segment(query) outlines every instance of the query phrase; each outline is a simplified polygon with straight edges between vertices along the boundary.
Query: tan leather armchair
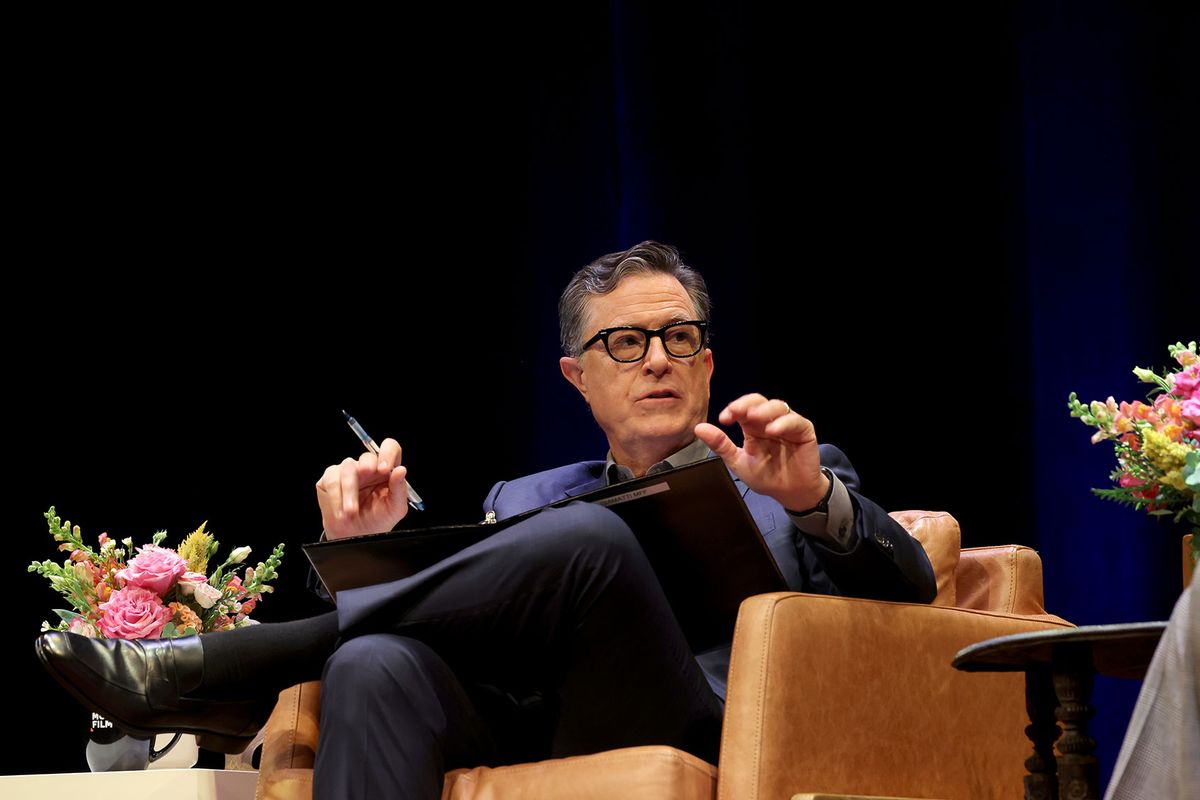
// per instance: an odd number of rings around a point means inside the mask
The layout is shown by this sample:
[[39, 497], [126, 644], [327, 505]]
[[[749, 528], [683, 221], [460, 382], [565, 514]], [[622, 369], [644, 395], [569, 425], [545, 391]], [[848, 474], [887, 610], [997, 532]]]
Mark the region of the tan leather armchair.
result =
[[[587, 798], [621, 800], [790, 798], [799, 791], [979, 800], [1022, 796], [1023, 761], [1032, 750], [1022, 731], [1026, 725], [1023, 678], [1020, 674], [966, 674], [952, 669], [950, 660], [961, 647], [994, 636], [1070, 625], [1043, 609], [1041, 561], [1036, 552], [1022, 545], [961, 549], [959, 524], [945, 512], [905, 511], [891, 514], [926, 548], [934, 567], [939, 593], [931, 606], [785, 592], [758, 596], [743, 602], [735, 631], [719, 764], [715, 766], [668, 746], [646, 746], [506, 767], [457, 770], [447, 775], [443, 800]], [[257, 797], [275, 800], [309, 798], [318, 732], [320, 688], [314, 681], [285, 690], [265, 730]]]

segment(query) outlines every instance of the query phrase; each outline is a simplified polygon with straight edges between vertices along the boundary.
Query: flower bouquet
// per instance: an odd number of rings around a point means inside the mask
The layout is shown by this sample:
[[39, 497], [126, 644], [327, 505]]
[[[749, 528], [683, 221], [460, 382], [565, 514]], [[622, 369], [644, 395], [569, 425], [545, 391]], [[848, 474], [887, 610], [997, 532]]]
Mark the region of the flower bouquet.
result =
[[119, 639], [168, 638], [213, 632], [256, 624], [249, 617], [263, 594], [274, 590], [267, 582], [276, 578], [284, 547], [282, 543], [257, 567], [241, 566], [251, 551], [249, 547], [237, 547], [214, 569], [207, 571], [220, 545], [202, 525], [173, 549], [161, 545], [168, 535], [164, 530], [154, 534], [149, 545], [138, 547], [136, 556], [126, 559], [135, 548], [129, 537], [119, 543], [103, 532], [98, 538], [98, 549], [85, 544], [79, 527], [61, 520], [52, 506], [44, 515], [59, 549], [70, 554], [62, 564], [50, 560], [31, 563], [27, 570], [46, 576], [52, 585], [73, 606], [73, 610], [54, 609], [61, 621], [55, 627], [44, 621], [42, 630], [61, 630], [92, 637]]
[[1070, 414], [1096, 429], [1092, 443], [1108, 440], [1113, 442], [1118, 465], [1110, 475], [1116, 485], [1112, 488], [1091, 490], [1098, 496], [1139, 509], [1145, 508], [1151, 515], [1172, 517], [1193, 527], [1192, 562], [1200, 561], [1200, 358], [1197, 354], [1197, 342], [1186, 345], [1177, 343], [1168, 347], [1169, 354], [1178, 363], [1178, 369], [1165, 371], [1161, 376], [1150, 369], [1136, 368], [1132, 371], [1142, 381], [1154, 385], [1146, 401], [1117, 402], [1111, 396], [1104, 402], [1094, 401], [1085, 406], [1072, 391], [1068, 399]]

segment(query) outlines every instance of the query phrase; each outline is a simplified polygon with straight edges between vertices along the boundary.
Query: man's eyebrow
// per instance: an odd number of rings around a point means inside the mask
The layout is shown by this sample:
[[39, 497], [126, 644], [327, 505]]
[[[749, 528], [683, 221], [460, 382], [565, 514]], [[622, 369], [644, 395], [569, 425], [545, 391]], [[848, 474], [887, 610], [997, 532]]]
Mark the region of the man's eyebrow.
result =
[[665, 322], [652, 328], [644, 325], [637, 325], [630, 323], [620, 323], [604, 327], [605, 329], [624, 328], [636, 328], [652, 330], [662, 327], [673, 325], [681, 322], [690, 321], [694, 318], [681, 314], [677, 314]]

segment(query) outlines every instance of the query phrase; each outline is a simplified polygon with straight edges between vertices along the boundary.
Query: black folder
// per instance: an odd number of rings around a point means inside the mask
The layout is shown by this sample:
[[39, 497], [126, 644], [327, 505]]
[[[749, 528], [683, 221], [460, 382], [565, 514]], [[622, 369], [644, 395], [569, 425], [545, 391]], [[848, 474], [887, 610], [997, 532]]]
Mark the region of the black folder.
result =
[[[693, 650], [697, 652], [730, 639], [740, 602], [749, 596], [788, 588], [734, 481], [720, 458], [709, 459], [550, 503], [549, 508], [575, 502], [594, 502], [610, 508], [628, 524], [644, 551]], [[410, 529], [303, 545], [303, 549], [330, 595], [336, 599], [338, 591], [405, 578], [542, 510], [537, 508], [492, 524], [485, 523]]]

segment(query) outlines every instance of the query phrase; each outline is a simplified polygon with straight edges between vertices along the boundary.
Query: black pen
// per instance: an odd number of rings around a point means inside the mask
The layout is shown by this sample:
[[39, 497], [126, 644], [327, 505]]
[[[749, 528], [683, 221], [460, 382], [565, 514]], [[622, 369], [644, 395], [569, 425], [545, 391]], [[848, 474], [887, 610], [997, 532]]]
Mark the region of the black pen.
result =
[[[371, 438], [357, 421], [343, 409], [344, 416], [347, 423], [368, 451], [375, 454], [379, 454], [379, 447]], [[408, 502], [414, 509], [424, 511], [424, 503], [409, 481], [406, 483]]]

